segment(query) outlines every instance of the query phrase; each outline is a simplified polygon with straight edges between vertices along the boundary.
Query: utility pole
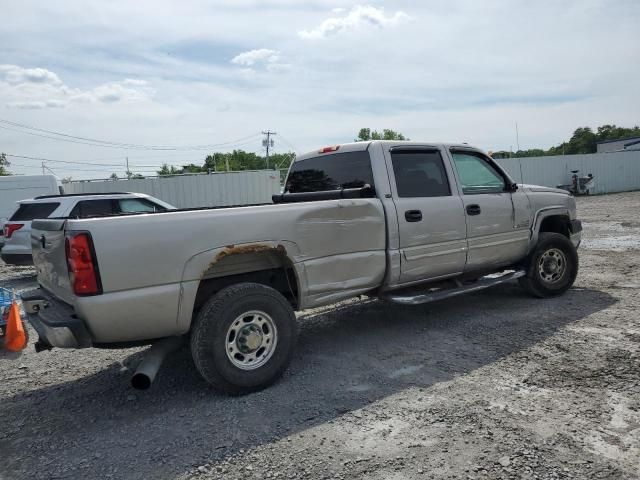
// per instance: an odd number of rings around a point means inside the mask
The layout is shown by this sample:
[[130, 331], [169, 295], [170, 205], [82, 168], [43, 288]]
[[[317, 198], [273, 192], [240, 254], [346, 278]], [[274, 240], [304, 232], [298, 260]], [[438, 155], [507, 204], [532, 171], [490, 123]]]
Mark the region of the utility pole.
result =
[[129, 180], [131, 177], [131, 173], [129, 169], [129, 164], [128, 157], [126, 157], [126, 175]]
[[43, 160], [42, 165], [42, 175], [45, 175], [45, 164]]
[[517, 147], [517, 151], [520, 151], [519, 140], [519, 134], [517, 121], [515, 125], [516, 131]]
[[264, 138], [262, 144], [266, 149], [266, 164], [267, 170], [269, 167], [269, 153], [270, 147], [273, 147], [274, 143], [273, 139], [271, 137], [272, 135], [276, 135], [276, 132], [273, 132], [269, 130], [261, 132], [264, 136], [265, 134], [266, 136], [265, 140]]

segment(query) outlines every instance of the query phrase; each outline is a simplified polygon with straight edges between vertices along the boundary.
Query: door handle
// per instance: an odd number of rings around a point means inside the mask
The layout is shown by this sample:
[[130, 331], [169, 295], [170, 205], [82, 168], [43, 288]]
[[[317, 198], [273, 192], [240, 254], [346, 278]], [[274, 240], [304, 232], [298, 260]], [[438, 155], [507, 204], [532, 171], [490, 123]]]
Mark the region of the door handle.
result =
[[422, 220], [422, 214], [420, 210], [410, 210], [405, 212], [405, 218], [407, 222], [417, 222]]
[[481, 213], [481, 209], [479, 205], [477, 204], [471, 204], [466, 207], [466, 211], [468, 215], [478, 215]]

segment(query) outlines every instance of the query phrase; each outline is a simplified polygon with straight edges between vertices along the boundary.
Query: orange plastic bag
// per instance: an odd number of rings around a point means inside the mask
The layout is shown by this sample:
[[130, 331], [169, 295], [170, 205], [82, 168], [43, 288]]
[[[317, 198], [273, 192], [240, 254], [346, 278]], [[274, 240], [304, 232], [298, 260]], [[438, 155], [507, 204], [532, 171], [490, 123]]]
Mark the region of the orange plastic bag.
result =
[[4, 346], [8, 351], [18, 352], [24, 349], [27, 344], [27, 337], [20, 315], [17, 303], [14, 301], [11, 305], [7, 322]]

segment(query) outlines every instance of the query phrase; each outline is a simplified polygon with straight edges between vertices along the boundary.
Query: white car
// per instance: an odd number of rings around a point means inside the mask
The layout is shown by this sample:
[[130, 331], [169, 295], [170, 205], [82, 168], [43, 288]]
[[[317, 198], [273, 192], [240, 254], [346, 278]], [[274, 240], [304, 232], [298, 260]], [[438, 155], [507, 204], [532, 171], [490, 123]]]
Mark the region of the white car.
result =
[[16, 202], [19, 206], [4, 225], [4, 244], [0, 256], [5, 263], [16, 265], [29, 265], [33, 263], [31, 251], [31, 223], [33, 219], [56, 218], [84, 218], [106, 216], [117, 214], [148, 212], [155, 212], [176, 209], [172, 205], [145, 194], [135, 193], [97, 193], [91, 194], [51, 195], [38, 196], [33, 199]]

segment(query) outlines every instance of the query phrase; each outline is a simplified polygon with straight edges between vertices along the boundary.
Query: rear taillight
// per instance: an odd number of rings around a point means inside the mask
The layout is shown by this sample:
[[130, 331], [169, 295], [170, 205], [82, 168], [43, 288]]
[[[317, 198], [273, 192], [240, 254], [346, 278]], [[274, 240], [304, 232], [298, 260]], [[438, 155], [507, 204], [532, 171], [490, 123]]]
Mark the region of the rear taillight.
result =
[[89, 233], [76, 233], [74, 234], [68, 234], [65, 240], [65, 244], [67, 263], [71, 284], [74, 294], [80, 296], [88, 296], [101, 294], [102, 290], [92, 242]]
[[7, 239], [11, 238], [13, 233], [18, 230], [22, 228], [25, 224], [9, 224], [4, 226], [4, 235]]

